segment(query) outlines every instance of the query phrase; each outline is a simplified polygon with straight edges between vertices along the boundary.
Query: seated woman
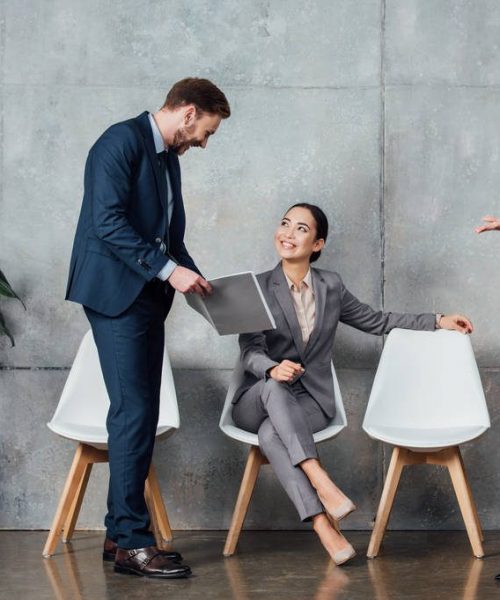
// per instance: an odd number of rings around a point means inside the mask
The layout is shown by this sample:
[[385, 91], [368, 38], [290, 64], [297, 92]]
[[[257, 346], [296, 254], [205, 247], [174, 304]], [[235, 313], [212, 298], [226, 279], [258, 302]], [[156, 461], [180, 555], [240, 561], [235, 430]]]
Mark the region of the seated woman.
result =
[[243, 383], [234, 396], [232, 416], [238, 427], [258, 434], [260, 447], [295, 506], [302, 521], [312, 520], [314, 530], [335, 563], [342, 564], [354, 556], [355, 551], [338, 529], [338, 522], [355, 509], [353, 502], [335, 485], [320, 463], [313, 438], [313, 433], [326, 428], [334, 416], [335, 406], [331, 361], [333, 343], [338, 323], [342, 322], [368, 333], [383, 335], [395, 328], [430, 330], [441, 327], [467, 333], [472, 332], [472, 323], [463, 315], [403, 314], [377, 311], [359, 301], [344, 285], [337, 272], [309, 267], [318, 258], [327, 238], [328, 222], [322, 210], [316, 206], [303, 203], [290, 207], [275, 232], [274, 242], [281, 261], [273, 270], [257, 275], [260, 285], [276, 323], [275, 330], [240, 335], [241, 360], [245, 371]]

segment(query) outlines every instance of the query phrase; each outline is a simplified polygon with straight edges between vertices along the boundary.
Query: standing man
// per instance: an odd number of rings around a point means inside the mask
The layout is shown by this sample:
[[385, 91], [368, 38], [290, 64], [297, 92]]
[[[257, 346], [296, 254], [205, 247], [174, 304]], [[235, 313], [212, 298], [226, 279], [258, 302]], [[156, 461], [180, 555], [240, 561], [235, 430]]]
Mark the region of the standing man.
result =
[[153, 114], [145, 112], [135, 118], [113, 125], [103, 133], [90, 150], [85, 168], [83, 201], [72, 253], [66, 299], [82, 304], [92, 329], [110, 402], [107, 421], [110, 476], [103, 559], [115, 561], [114, 572], [161, 578], [186, 577], [191, 572], [178, 553], [159, 552], [149, 529], [150, 520], [144, 497], [144, 488], [152, 456], [159, 412], [159, 400], [164, 343], [164, 322], [169, 312], [175, 292], [206, 294], [211, 292], [211, 285], [203, 278], [184, 245], [185, 220], [178, 155], [183, 155], [192, 145], [204, 148], [222, 120], [230, 117], [230, 108], [224, 93], [207, 79], [187, 78], [176, 83], [169, 92], [162, 108]]

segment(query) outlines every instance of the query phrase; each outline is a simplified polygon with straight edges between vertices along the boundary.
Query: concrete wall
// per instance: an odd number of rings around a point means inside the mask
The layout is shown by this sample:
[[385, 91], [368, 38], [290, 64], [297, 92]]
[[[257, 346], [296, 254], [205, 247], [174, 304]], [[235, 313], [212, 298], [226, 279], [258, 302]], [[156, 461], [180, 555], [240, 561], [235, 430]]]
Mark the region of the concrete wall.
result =
[[[48, 528], [75, 446], [51, 434], [45, 425], [52, 415], [82, 334], [88, 326], [79, 307], [63, 301], [70, 249], [81, 200], [83, 167], [88, 148], [108, 124], [159, 106], [171, 84], [185, 75], [209, 76], [225, 90], [234, 111], [204, 152], [193, 150], [182, 159], [184, 194], [189, 224], [187, 244], [208, 277], [248, 269], [261, 271], [276, 263], [271, 240], [276, 221], [290, 203], [303, 199], [323, 205], [331, 219], [332, 235], [319, 265], [339, 271], [350, 289], [367, 302], [387, 310], [466, 312], [477, 326], [473, 341], [488, 398], [493, 427], [481, 440], [463, 449], [484, 527], [500, 527], [500, 476], [496, 467], [500, 384], [499, 233], [478, 237], [471, 231], [483, 214], [499, 212], [500, 164], [500, 5], [495, 0], [313, 0], [306, 2], [280, 0], [107, 2], [96, 0], [0, 1], [1, 135], [0, 265], [27, 304], [27, 312], [10, 300], [1, 305], [17, 340], [15, 349], [0, 338], [0, 528]], [[166, 327], [179, 397], [182, 425], [180, 431], [157, 447], [156, 462], [174, 528], [227, 528], [247, 449], [223, 436], [216, 426], [236, 351], [235, 338], [219, 338], [178, 297]], [[334, 355], [348, 413], [349, 430], [321, 447], [321, 455], [335, 478], [360, 508], [349, 520], [350, 528], [369, 528], [380, 495], [390, 450], [369, 439], [359, 428], [383, 341], [341, 326]], [[405, 474], [391, 523], [396, 528], [454, 528], [462, 525], [446, 474], [437, 468], [417, 468]], [[246, 524], [256, 528], [299, 528], [294, 510], [267, 468], [262, 474]], [[79, 524], [100, 527], [104, 510], [106, 466], [97, 466]]]

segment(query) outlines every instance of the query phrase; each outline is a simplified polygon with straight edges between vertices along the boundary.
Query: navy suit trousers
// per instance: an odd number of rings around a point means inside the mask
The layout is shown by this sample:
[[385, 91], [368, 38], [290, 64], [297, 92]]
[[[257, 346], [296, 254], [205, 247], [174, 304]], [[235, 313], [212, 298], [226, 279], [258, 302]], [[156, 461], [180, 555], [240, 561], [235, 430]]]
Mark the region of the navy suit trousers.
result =
[[107, 317], [84, 306], [85, 313], [91, 325], [110, 402], [107, 420], [110, 477], [108, 497], [108, 512], [105, 519], [108, 537], [116, 541], [121, 549], [139, 548], [156, 544], [150, 529], [150, 520], [144, 496], [144, 488], [152, 457], [159, 412], [161, 376], [164, 346], [164, 323], [173, 299], [173, 290], [169, 287], [165, 293], [165, 284], [155, 279], [147, 284], [132, 305], [123, 313], [115, 317]]

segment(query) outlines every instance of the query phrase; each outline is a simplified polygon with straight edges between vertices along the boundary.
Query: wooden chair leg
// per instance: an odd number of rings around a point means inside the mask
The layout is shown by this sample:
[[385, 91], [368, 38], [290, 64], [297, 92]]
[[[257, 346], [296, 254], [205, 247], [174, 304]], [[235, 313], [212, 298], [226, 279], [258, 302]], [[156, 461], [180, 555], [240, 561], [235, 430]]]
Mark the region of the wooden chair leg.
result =
[[461, 461], [460, 450], [458, 447], [450, 448], [450, 454], [445, 463], [448, 468], [468, 535], [472, 548], [474, 556], [478, 558], [484, 557], [484, 552], [481, 540], [481, 532], [478, 526], [477, 512], [475, 510], [469, 487], [468, 487], [462, 460]]
[[475, 501], [472, 493], [472, 489], [470, 483], [467, 473], [465, 469], [465, 466], [462, 455], [459, 448], [458, 449], [459, 453], [460, 461], [469, 493], [470, 501], [472, 506], [477, 527], [479, 531], [481, 541], [484, 541], [484, 536], [481, 525]]
[[162, 495], [155, 469], [153, 464], [151, 464], [147, 480], [146, 481], [146, 487], [151, 497], [152, 511], [155, 515], [151, 517], [160, 535], [162, 542], [171, 542], [173, 538], [172, 532]]
[[63, 543], [67, 543], [71, 540], [80, 511], [90, 475], [92, 470], [93, 463], [87, 463], [76, 494], [70, 509], [64, 525], [62, 539]]
[[155, 538], [156, 544], [159, 549], [164, 549], [162, 537], [159, 530], [153, 501], [151, 491], [148, 480], [146, 480], [145, 485], [145, 499], [147, 506], [150, 518], [150, 528]]
[[227, 557], [234, 554], [239, 537], [259, 472], [260, 466], [266, 462], [258, 446], [252, 446], [249, 452], [246, 465], [239, 492], [223, 552], [223, 555]]
[[383, 537], [385, 532], [397, 489], [404, 464], [404, 448], [394, 447], [382, 494], [378, 509], [376, 518], [367, 553], [367, 558], [375, 558], [378, 554]]
[[80, 443], [77, 448], [59, 503], [52, 525], [43, 550], [43, 556], [46, 558], [51, 556], [54, 552], [62, 532], [62, 529], [75, 498], [86, 467], [85, 445]]
[[[65, 484], [53, 522], [42, 553], [45, 558], [50, 557], [54, 552], [62, 532], [63, 528], [66, 524], [71, 527], [71, 535], [74, 528], [85, 490], [82, 484], [86, 475], [87, 468], [94, 463], [107, 462], [108, 458], [107, 450], [98, 449], [92, 446], [80, 442], [76, 450], [72, 465], [66, 480]], [[81, 498], [78, 497], [81, 491]]]

